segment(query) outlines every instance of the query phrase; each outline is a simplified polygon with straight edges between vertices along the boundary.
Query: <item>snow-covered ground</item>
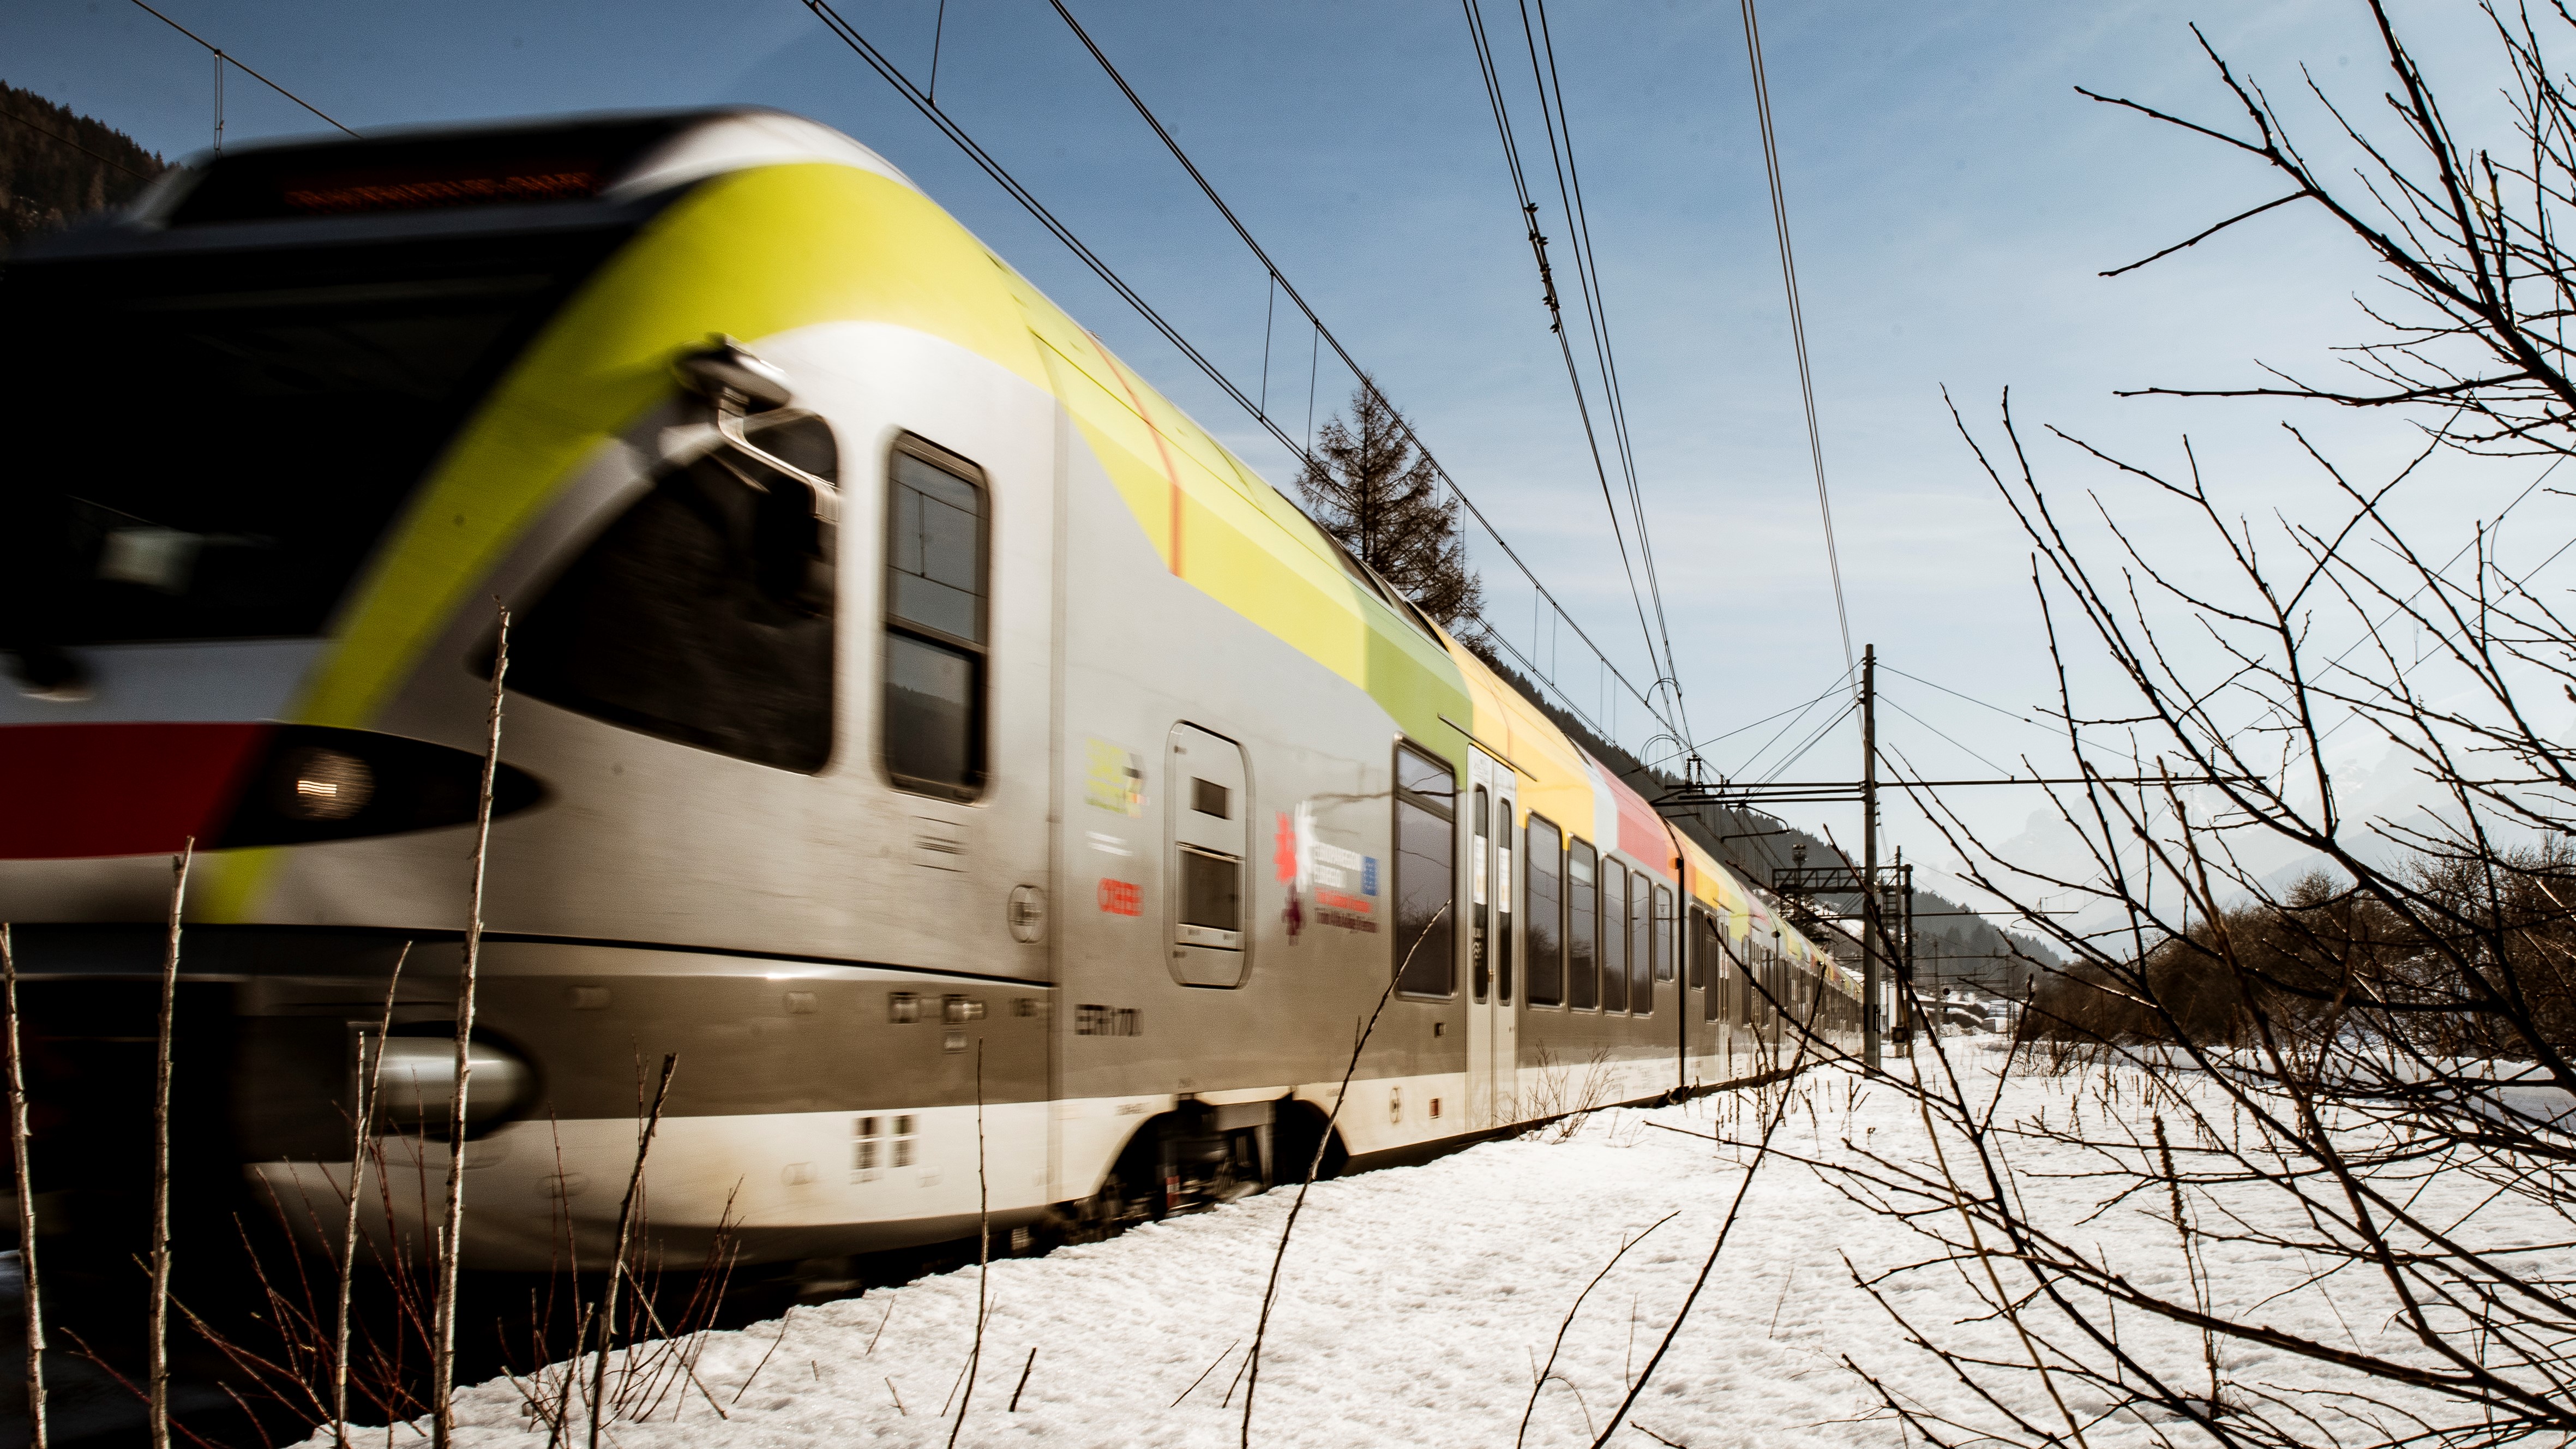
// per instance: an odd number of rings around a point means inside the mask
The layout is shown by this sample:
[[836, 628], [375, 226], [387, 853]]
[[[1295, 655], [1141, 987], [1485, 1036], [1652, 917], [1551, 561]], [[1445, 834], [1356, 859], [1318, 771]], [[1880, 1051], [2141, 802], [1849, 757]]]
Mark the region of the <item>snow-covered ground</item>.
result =
[[[1572, 1323], [1527, 1432], [1533, 1446], [1589, 1443], [1687, 1294], [1751, 1154], [1704, 1138], [1756, 1135], [1759, 1098], [1748, 1091], [1661, 1109], [1601, 1111], [1570, 1139], [1491, 1142], [1430, 1164], [1317, 1184], [1295, 1231], [1265, 1352], [1252, 1438], [1263, 1445], [1512, 1445], [1536, 1374], [1576, 1297], [1629, 1238], [1673, 1215], [1598, 1284]], [[986, 1347], [959, 1443], [1232, 1445], [1240, 1432], [1239, 1370], [1293, 1188], [1038, 1258], [993, 1263]], [[1852, 1278], [1924, 1260], [1927, 1242], [1901, 1224], [1863, 1210], [1814, 1168], [1776, 1157], [1766, 1165], [1698, 1303], [1619, 1442], [1713, 1446], [1896, 1445], [1905, 1438], [1848, 1359], [1906, 1402], [1980, 1421], [1986, 1413], [1947, 1370], [1915, 1347]], [[620, 1449], [739, 1449], [775, 1445], [947, 1442], [970, 1345], [978, 1286], [971, 1268], [707, 1339], [697, 1372], [730, 1421], [691, 1388], [667, 1396], [653, 1422], [614, 1425]], [[2031, 1214], [2120, 1259], [2143, 1281], [2181, 1282], [2181, 1261], [2162, 1201], [2133, 1201], [2083, 1221], [2108, 1191], [2078, 1151], [2016, 1144], [2016, 1180]], [[1794, 1156], [1857, 1165], [1861, 1151], [1927, 1161], [1922, 1120], [1905, 1097], [1823, 1068], [1795, 1089], [1777, 1147]], [[2014, 1356], [1959, 1270], [1903, 1274], [1885, 1289], [1907, 1320], [1947, 1341]], [[2216, 1292], [2238, 1307], [2294, 1285], [2303, 1269], [2294, 1253], [2211, 1244]], [[2309, 1288], [2265, 1305], [2263, 1321], [2360, 1346], [2377, 1341], [2366, 1307]], [[464, 1445], [542, 1444], [519, 1389], [500, 1381], [461, 1394]], [[2098, 1073], [2086, 1079], [2015, 1079], [2001, 1117], [2118, 1111]], [[2119, 1418], [2086, 1429], [2091, 1449], [2152, 1441], [2148, 1424]], [[2229, 1376], [2307, 1375], [2303, 1364], [2240, 1354], [2223, 1359]], [[2198, 1340], [2138, 1325], [2175, 1363], [2198, 1363]], [[2079, 1416], [2101, 1400], [2059, 1380]], [[1950, 1045], [1963, 1061], [1995, 1060], [1964, 1040]], [[2034, 1383], [2002, 1389], [2039, 1412]], [[1026, 1368], [1017, 1413], [1005, 1408]]]

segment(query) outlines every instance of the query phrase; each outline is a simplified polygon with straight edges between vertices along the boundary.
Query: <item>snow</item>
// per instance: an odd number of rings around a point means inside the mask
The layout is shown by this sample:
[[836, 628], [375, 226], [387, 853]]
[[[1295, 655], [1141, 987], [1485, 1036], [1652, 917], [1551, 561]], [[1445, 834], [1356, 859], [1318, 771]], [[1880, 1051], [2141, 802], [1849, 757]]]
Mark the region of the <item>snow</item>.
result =
[[[1600, 1111], [1566, 1141], [1535, 1137], [1487, 1143], [1429, 1164], [1317, 1184], [1295, 1229], [1265, 1350], [1252, 1438], [1261, 1445], [1512, 1444], [1535, 1374], [1574, 1299], [1629, 1238], [1672, 1214], [1601, 1281], [1576, 1315], [1527, 1431], [1530, 1445], [1587, 1444], [1687, 1295], [1752, 1154], [1708, 1136], [1756, 1137], [1765, 1094], [1741, 1090], [1671, 1107]], [[1637, 1429], [1692, 1448], [1909, 1443], [1855, 1364], [1908, 1404], [1980, 1424], [1994, 1417], [1853, 1281], [1930, 1259], [1935, 1246], [1902, 1222], [1868, 1210], [1810, 1162], [1866, 1168], [1865, 1153], [1929, 1166], [1922, 1119], [1905, 1095], [1829, 1066], [1789, 1089], [1789, 1112], [1705, 1290], [1630, 1418]], [[1234, 1445], [1241, 1429], [1238, 1375], [1293, 1187], [1043, 1257], [994, 1262], [984, 1354], [960, 1444]], [[619, 1449], [744, 1449], [828, 1443], [941, 1444], [953, 1426], [941, 1413], [968, 1360], [978, 1275], [970, 1268], [706, 1339], [696, 1371], [731, 1419], [686, 1388], [664, 1400], [653, 1422], [613, 1425]], [[2184, 1270], [2160, 1193], [2109, 1207], [2097, 1155], [2022, 1138], [2010, 1148], [2028, 1211], [2150, 1284], [2181, 1294]], [[2376, 1350], [2400, 1348], [2363, 1292], [2298, 1286], [2310, 1270], [2296, 1251], [2250, 1243], [2209, 1243], [2211, 1291], [2277, 1327]], [[1983, 1275], [1944, 1266], [1899, 1272], [1880, 1286], [1890, 1306], [1934, 1339], [2012, 1361], [2020, 1352], [1977, 1295]], [[1999, 1117], [2133, 1114], [2139, 1097], [2098, 1075], [2012, 1079]], [[460, 1393], [461, 1445], [525, 1447], [545, 1439], [505, 1380]], [[2122, 1321], [2158, 1363], [2204, 1374], [2198, 1335]], [[2273, 1385], [2315, 1382], [2304, 1362], [2234, 1349], [2225, 1372]], [[2155, 1442], [2155, 1425], [2120, 1415], [2086, 1429], [2090, 1449]], [[1996, 1389], [2045, 1424], [2055, 1415], [2025, 1375]], [[2057, 1384], [2079, 1416], [2099, 1410], [2101, 1395], [2061, 1375]], [[1948, 1043], [1990, 1091], [1993, 1053]], [[1005, 1408], [1034, 1348], [1017, 1413]], [[1928, 1225], [1955, 1234], [1960, 1219], [1945, 1211]], [[1623, 1428], [1620, 1444], [1654, 1442]]]

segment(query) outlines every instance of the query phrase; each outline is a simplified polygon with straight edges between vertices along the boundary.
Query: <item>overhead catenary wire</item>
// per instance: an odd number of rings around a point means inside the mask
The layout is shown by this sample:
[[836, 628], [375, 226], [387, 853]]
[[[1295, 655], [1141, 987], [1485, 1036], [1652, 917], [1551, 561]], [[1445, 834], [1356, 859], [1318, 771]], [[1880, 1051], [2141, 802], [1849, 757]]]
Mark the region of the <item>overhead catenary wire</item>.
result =
[[1846, 703], [1842, 709], [1819, 725], [1791, 752], [1759, 778], [1760, 783], [1776, 782], [1784, 772], [1819, 745], [1842, 721], [1858, 711], [1859, 705], [1856, 699]]
[[1826, 700], [1843, 694], [1842, 680], [1838, 679], [1834, 689], [1809, 701], [1798, 709], [1796, 716], [1767, 739], [1744, 763], [1735, 773], [1740, 775], [1760, 761], [1780, 739], [1799, 727], [1808, 713]]
[[1886, 704], [1946, 742], [2001, 775], [2009, 775], [2013, 773], [2007, 768], [1997, 764], [1982, 754], [1951, 736], [1887, 695], [1883, 688], [1877, 694], [1878, 701]]
[[[1572, 224], [1569, 241], [1576, 253], [1578, 289], [1584, 302], [1612, 435], [1620, 460], [1632, 520], [1662, 648], [1665, 679], [1673, 689], [1675, 713], [1688, 723], [1652, 542], [1609, 321], [1607, 295], [1602, 283], [1574, 146], [1570, 113], [1566, 104], [1543, 0], [1520, 0], [1524, 36], [1530, 50], [1534, 81], [1539, 83], [1543, 114], [1552, 120], [1552, 141], [1563, 141], [1558, 160], [1560, 199]], [[1535, 38], [1530, 32], [1533, 3], [1537, 21]], [[1544, 80], [1540, 79], [1540, 51], [1545, 57]]]
[[[1417, 449], [1456, 498], [1563, 623], [1595, 654], [1613, 679], [1669, 730], [1675, 726], [1655, 700], [1626, 676], [1538, 578], [1527, 563], [1421, 439], [1408, 418], [1388, 401], [1380, 388], [1289, 279], [1284, 272], [1062, 0], [1050, 0], [1059, 16], [1263, 267], [1283, 294], [1308, 321], [1318, 346], [1328, 342], [1362, 388], [1387, 406], [1408, 442]], [[1186, 354], [1302, 461], [1310, 461], [1310, 446], [1290, 442], [1257, 402], [1251, 401], [1194, 350], [1183, 345]], [[918, 94], [878, 55], [871, 63], [910, 97]], [[839, 19], [824, 0], [806, 0], [829, 24]], [[942, 114], [931, 117], [955, 141], [964, 133]], [[856, 48], [866, 44], [845, 21], [835, 27]], [[1573, 702], [1548, 674], [1539, 677], [1573, 709]], [[1144, 306], [1123, 284], [1114, 284], [1133, 305]], [[1007, 185], [1027, 206], [1035, 203], [1012, 182]], [[936, 111], [922, 96], [913, 102], [928, 115]], [[977, 148], [969, 152], [981, 163], [989, 159]], [[1499, 632], [1480, 619], [1490, 637], [1500, 637]], [[1156, 318], [1150, 318], [1170, 336], [1176, 335]], [[1051, 225], [1061, 239], [1071, 234]], [[1312, 381], [1310, 376], [1310, 433], [1311, 437]], [[872, 46], [861, 53], [874, 56]]]
[[[1476, 0], [1462, 1], [1530, 244], [1539, 269], [1543, 294], [1573, 394], [1582, 431], [1601, 491], [1649, 660], [1661, 678], [1672, 674], [1670, 662], [1658, 654], [1656, 636], [1647, 621], [1644, 597], [1640, 590], [1583, 381], [1563, 320], [1562, 311], [1545, 251], [1547, 240], [1538, 227], [1538, 204], [1531, 198], [1493, 51]], [[1565, 193], [1565, 168], [1556, 137], [1556, 119], [1545, 104], [1545, 82], [1541, 78], [1542, 112], [1562, 197]], [[1577, 280], [1589, 308], [1591, 295], [1583, 274], [1579, 241], [1569, 236], [1569, 245], [1577, 246]], [[1537, 42], [1533, 36], [1530, 45], [1534, 77], [1538, 74]], [[1674, 722], [1657, 713], [1669, 729], [1677, 729]], [[1686, 737], [1686, 727], [1675, 732]]]
[[[2062, 732], [2059, 725], [2011, 710], [1945, 685], [1905, 672], [1881, 660], [1878, 666], [1881, 670], [2056, 736]], [[2139, 762], [2133, 753], [2124, 753], [2111, 746], [2083, 738], [2078, 734], [2073, 741], [2077, 748], [2093, 750], [2134, 765]]]
[[1740, 0], [1753, 88], [1784, 285], [1788, 316], [1841, 639], [1848, 665], [1854, 657], [1832, 520], [1813, 379], [1805, 333], [1791, 237], [1759, 31], [1755, 0]]
[[[1791, 714], [1800, 713], [1843, 692], [1845, 675], [1838, 675], [1823, 692], [1800, 703], [1790, 705], [1774, 713], [1696, 742], [1679, 747], [1683, 753], [1693, 753]], [[1668, 754], [1655, 763], [1676, 757]]]
[[1281, 445], [1302, 458], [1308, 449], [1283, 431], [1235, 383], [1023, 185], [825, 0], [805, 0], [808, 9], [967, 156], [1190, 361], [1266, 428]]
[[212, 53], [220, 63], [230, 64], [329, 125], [349, 136], [356, 137], [359, 133], [327, 114], [226, 51], [216, 46], [142, 0], [132, 0], [137, 6]]

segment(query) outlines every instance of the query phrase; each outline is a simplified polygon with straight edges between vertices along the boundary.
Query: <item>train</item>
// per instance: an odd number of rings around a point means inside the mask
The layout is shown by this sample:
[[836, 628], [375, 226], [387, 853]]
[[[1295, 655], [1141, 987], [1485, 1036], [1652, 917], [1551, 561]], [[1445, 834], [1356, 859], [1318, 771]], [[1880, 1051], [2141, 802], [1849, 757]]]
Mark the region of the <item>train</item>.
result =
[[[648, 1078], [675, 1063], [645, 1172], [653, 1239], [682, 1253], [720, 1241], [745, 1264], [825, 1261], [992, 1231], [1019, 1245], [1229, 1200], [1308, 1173], [1412, 1160], [1569, 1111], [1729, 1083], [1856, 1040], [1854, 976], [873, 151], [827, 126], [772, 110], [726, 109], [504, 123], [235, 147], [179, 165], [124, 213], [23, 245], [0, 274], [10, 392], [41, 415], [79, 391], [98, 422], [24, 429], [0, 496], [0, 919], [13, 923], [40, 1232], [132, 1244], [148, 1196], [152, 1063], [175, 876], [186, 852], [174, 1026], [173, 1171], [181, 1204], [260, 1198], [334, 1220], [354, 1163], [380, 1152], [405, 1190], [369, 1197], [370, 1232], [422, 1243], [450, 1155], [444, 1124], [494, 675], [503, 701], [484, 878], [459, 1261], [469, 1270], [541, 1271], [610, 1240], [635, 1160]], [[353, 1129], [365, 1071], [380, 1084], [372, 1145]]]

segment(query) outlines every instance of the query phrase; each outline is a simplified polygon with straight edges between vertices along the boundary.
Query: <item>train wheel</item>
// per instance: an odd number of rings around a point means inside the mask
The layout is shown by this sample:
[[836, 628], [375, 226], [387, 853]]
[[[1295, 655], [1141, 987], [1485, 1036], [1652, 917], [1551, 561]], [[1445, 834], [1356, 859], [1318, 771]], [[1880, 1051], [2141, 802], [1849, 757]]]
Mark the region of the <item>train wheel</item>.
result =
[[1152, 1201], [1139, 1187], [1141, 1179], [1124, 1156], [1105, 1177], [1099, 1190], [1093, 1196], [1068, 1205], [1058, 1215], [1062, 1240], [1069, 1243], [1104, 1242], [1135, 1223], [1149, 1219]]

